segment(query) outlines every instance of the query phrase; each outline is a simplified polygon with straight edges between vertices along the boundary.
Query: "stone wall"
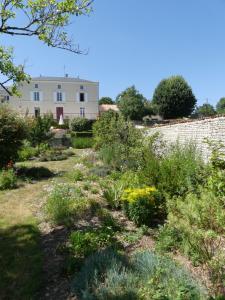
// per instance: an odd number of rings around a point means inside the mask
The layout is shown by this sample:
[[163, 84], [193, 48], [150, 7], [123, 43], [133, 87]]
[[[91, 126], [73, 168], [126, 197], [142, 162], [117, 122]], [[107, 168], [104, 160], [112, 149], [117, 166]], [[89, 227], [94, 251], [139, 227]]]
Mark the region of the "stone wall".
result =
[[181, 143], [185, 143], [191, 141], [193, 141], [201, 151], [203, 156], [206, 161], [210, 157], [210, 152], [207, 145], [204, 141], [206, 138], [215, 141], [222, 141], [225, 145], [225, 117], [216, 117], [218, 118], [207, 119], [188, 122], [174, 124], [168, 125], [163, 125], [155, 127], [149, 128], [146, 134], [151, 135], [158, 132], [162, 135], [163, 139], [169, 143], [173, 143], [177, 141], [177, 140]]

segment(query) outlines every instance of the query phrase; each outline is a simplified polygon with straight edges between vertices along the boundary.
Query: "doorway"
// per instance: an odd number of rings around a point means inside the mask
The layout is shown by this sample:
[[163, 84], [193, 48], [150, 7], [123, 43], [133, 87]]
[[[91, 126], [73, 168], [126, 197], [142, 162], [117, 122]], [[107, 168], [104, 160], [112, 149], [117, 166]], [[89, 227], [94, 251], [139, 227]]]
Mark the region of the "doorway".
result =
[[63, 107], [56, 107], [56, 117], [58, 121], [59, 121], [61, 114], [63, 117]]

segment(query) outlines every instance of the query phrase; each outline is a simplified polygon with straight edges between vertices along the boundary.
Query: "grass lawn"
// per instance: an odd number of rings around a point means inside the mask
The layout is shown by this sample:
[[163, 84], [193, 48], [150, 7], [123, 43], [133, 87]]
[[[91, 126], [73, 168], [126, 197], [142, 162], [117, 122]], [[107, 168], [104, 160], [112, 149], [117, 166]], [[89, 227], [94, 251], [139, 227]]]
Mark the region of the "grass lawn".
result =
[[[43, 197], [43, 187], [53, 179], [51, 178], [29, 183], [23, 181], [17, 189], [4, 191], [0, 191], [0, 267], [0, 299], [34, 299], [38, 298], [38, 294], [42, 283], [42, 266], [41, 233], [38, 227], [39, 220], [37, 219], [36, 214], [40, 209], [40, 202]], [[30, 167], [44, 167], [48, 168], [53, 172], [63, 175], [66, 171], [71, 169], [76, 158], [72, 157], [67, 160], [58, 162], [28, 162], [21, 164]], [[63, 177], [56, 177], [55, 180], [63, 181]]]

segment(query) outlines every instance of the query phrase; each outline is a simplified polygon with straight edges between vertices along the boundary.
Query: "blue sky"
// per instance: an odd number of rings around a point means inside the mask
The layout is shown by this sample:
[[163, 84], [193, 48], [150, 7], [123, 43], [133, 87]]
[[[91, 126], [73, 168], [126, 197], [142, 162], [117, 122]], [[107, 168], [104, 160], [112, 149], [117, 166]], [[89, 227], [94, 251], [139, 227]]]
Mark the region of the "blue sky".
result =
[[191, 86], [199, 104], [207, 100], [214, 105], [225, 93], [225, 0], [107, 0], [95, 0], [93, 13], [88, 17], [75, 18], [69, 28], [69, 33], [73, 35], [75, 41], [79, 44], [81, 49], [89, 49], [89, 55], [77, 55], [61, 50], [49, 48], [34, 38], [14, 38], [1, 36], [1, 44], [15, 46], [15, 63], [21, 63], [26, 62], [27, 72], [34, 76], [43, 75], [64, 76], [64, 66], [69, 76], [75, 76], [100, 82], [100, 96], [108, 96], [115, 98], [122, 90], [134, 84], [139, 91], [147, 98], [151, 99], [155, 88], [161, 79], [178, 74], [183, 75]]

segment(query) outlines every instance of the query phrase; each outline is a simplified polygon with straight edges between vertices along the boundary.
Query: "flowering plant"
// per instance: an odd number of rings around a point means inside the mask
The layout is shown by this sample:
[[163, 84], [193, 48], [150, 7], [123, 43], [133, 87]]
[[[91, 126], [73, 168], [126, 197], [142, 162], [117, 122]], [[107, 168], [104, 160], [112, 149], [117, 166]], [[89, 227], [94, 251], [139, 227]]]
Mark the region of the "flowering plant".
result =
[[140, 199], [147, 199], [151, 202], [154, 202], [154, 196], [153, 198], [155, 191], [156, 193], [156, 188], [154, 187], [146, 187], [142, 188], [131, 188], [125, 189], [125, 190], [122, 196], [122, 200], [131, 203], [135, 202]]

